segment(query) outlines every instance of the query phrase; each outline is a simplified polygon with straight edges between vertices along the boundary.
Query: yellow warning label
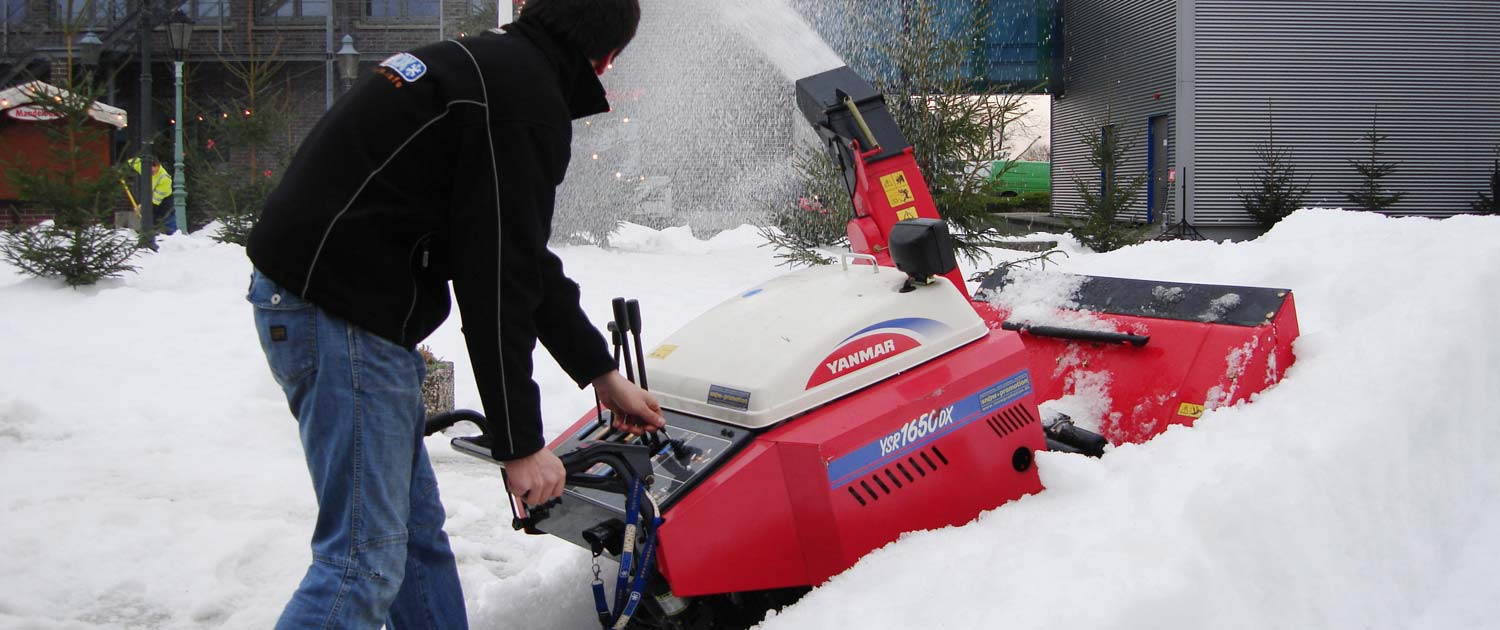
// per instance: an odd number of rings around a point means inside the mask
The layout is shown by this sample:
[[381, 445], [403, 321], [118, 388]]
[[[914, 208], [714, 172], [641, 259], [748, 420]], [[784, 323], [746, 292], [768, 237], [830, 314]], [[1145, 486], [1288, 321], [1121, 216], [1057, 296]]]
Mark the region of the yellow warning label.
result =
[[1184, 402], [1180, 404], [1178, 414], [1182, 416], [1194, 418], [1201, 418], [1205, 408], [1204, 405], [1193, 404]]
[[913, 207], [898, 210], [896, 213], [898, 220], [910, 220], [919, 218], [917, 210]]
[[899, 171], [881, 177], [880, 180], [886, 194], [890, 206], [894, 208], [914, 202], [915, 198], [904, 171]]
[[665, 359], [679, 347], [676, 345], [668, 344], [664, 344], [655, 349], [649, 356], [656, 359]]

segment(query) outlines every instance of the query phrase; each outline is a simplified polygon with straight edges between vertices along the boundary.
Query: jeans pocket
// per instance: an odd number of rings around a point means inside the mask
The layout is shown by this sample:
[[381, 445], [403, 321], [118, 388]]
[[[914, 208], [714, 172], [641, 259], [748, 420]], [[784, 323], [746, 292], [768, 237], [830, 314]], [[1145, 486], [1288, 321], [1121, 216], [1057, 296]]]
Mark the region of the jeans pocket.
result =
[[317, 365], [317, 314], [316, 307], [257, 272], [253, 276], [247, 300], [254, 306], [254, 317], [260, 343], [274, 377], [283, 388], [289, 388], [307, 376]]

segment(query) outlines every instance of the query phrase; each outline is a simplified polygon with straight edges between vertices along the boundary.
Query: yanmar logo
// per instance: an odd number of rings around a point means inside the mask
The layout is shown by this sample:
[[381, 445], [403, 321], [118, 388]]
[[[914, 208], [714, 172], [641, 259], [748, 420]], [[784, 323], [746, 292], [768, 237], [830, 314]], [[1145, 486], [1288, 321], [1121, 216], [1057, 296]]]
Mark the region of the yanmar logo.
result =
[[859, 370], [921, 345], [916, 340], [908, 336], [894, 333], [882, 333], [865, 337], [846, 343], [825, 358], [809, 379], [806, 388], [810, 389]]
[[826, 363], [827, 368], [830, 374], [835, 375], [848, 371], [854, 367], [860, 366], [886, 354], [891, 354], [895, 352], [895, 340], [886, 340], [873, 346], [848, 355], [835, 361]]
[[880, 448], [882, 457], [898, 451], [907, 446], [915, 443], [927, 436], [932, 434], [953, 423], [954, 405], [938, 410], [934, 410], [906, 423], [902, 427], [880, 440]]

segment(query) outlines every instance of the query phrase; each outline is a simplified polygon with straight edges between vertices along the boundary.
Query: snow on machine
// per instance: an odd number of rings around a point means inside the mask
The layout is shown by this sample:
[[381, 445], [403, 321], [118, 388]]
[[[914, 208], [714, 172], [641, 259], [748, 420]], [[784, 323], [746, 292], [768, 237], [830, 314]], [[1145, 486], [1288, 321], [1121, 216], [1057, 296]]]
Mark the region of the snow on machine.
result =
[[[1104, 278], [1079, 278], [1078, 306], [1092, 323], [1079, 329], [1049, 322], [1011, 321], [1002, 296], [1009, 275], [1003, 268], [987, 274], [976, 297], [967, 294], [946, 230], [907, 143], [876, 90], [846, 67], [798, 80], [796, 101], [842, 168], [856, 208], [848, 227], [852, 250], [839, 264], [794, 271], [731, 297], [646, 351], [641, 346], [639, 304], [617, 299], [610, 329], [628, 376], [654, 392], [664, 407], [665, 431], [638, 437], [611, 430], [608, 410], [591, 409], [550, 445], [569, 471], [563, 498], [531, 509], [512, 503], [517, 529], [559, 537], [592, 551], [597, 559], [592, 587], [602, 628], [718, 628], [747, 626], [908, 531], [964, 524], [986, 510], [1042, 489], [1033, 454], [1044, 449], [1101, 455], [1106, 443], [1143, 442], [1174, 424], [1190, 424], [1204, 409], [1239, 402], [1277, 382], [1290, 364], [1297, 325], [1291, 291]], [[1107, 388], [1110, 408], [1096, 434], [1055, 413], [1044, 419], [1037, 403], [1065, 396], [1085, 381]], [[483, 436], [453, 439], [456, 450], [493, 462]], [[620, 561], [609, 598], [597, 558], [606, 554]], [[429, 433], [462, 419], [483, 420], [471, 411], [429, 420]]]

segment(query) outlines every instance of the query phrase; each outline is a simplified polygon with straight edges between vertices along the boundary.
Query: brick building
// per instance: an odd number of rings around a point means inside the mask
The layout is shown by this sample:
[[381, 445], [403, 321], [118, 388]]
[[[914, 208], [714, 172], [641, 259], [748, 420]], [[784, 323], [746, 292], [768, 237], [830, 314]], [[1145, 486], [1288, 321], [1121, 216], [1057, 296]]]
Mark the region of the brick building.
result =
[[[209, 140], [195, 125], [194, 112], [231, 117], [244, 112], [215, 110], [215, 103], [234, 98], [242, 82], [234, 72], [253, 60], [285, 62], [272, 80], [291, 103], [290, 121], [277, 127], [279, 149], [290, 152], [343, 89], [336, 56], [345, 35], [351, 36], [364, 72], [392, 54], [495, 25], [497, 0], [0, 0], [8, 12], [0, 28], [0, 87], [34, 78], [58, 82], [67, 71], [68, 40], [76, 42], [92, 31], [104, 44], [94, 75], [107, 78], [104, 102], [128, 110], [131, 124], [114, 139], [116, 158], [135, 154], [144, 128], [153, 129], [153, 155], [171, 162], [173, 88], [172, 55], [163, 21], [179, 8], [195, 21], [187, 59], [187, 99], [201, 108], [187, 111], [186, 144], [201, 147]], [[748, 43], [722, 25], [716, 11], [700, 0], [659, 0], [646, 7], [640, 31], [619, 68], [604, 77], [617, 111], [575, 125], [575, 154], [598, 159], [576, 160], [559, 199], [558, 222], [587, 230], [590, 220], [626, 219], [645, 223], [680, 224], [685, 221], [710, 231], [748, 221], [783, 192], [793, 130], [804, 124], [792, 116], [792, 85]], [[141, 15], [150, 9], [151, 80], [147, 89], [141, 79]], [[142, 90], [150, 89], [150, 124], [141, 125]], [[521, 0], [499, 0], [499, 9], [508, 18], [525, 3]], [[69, 30], [61, 16], [77, 15], [76, 26]], [[188, 196], [190, 213], [195, 195], [190, 187]]]
[[[39, 78], [54, 83], [65, 83], [69, 56], [73, 57], [75, 74], [86, 70], [103, 79], [105, 94], [100, 100], [128, 111], [130, 126], [115, 135], [113, 146], [116, 159], [136, 153], [142, 130], [151, 129], [155, 157], [171, 162], [174, 91], [172, 56], [164, 24], [171, 13], [180, 9], [195, 22], [186, 61], [187, 97], [201, 111], [243, 92], [234, 70], [254, 61], [283, 63], [270, 79], [289, 100], [291, 119], [282, 132], [285, 147], [294, 147], [343, 89], [335, 57], [345, 35], [351, 36], [363, 71], [394, 53], [495, 24], [495, 7], [480, 0], [0, 0], [0, 88]], [[148, 37], [151, 50], [149, 83], [142, 81], [142, 18], [152, 25]], [[82, 41], [90, 33], [103, 44], [97, 64], [86, 64]], [[141, 94], [150, 90], [150, 124], [143, 124]], [[189, 119], [185, 132], [189, 142], [202, 142]]]

